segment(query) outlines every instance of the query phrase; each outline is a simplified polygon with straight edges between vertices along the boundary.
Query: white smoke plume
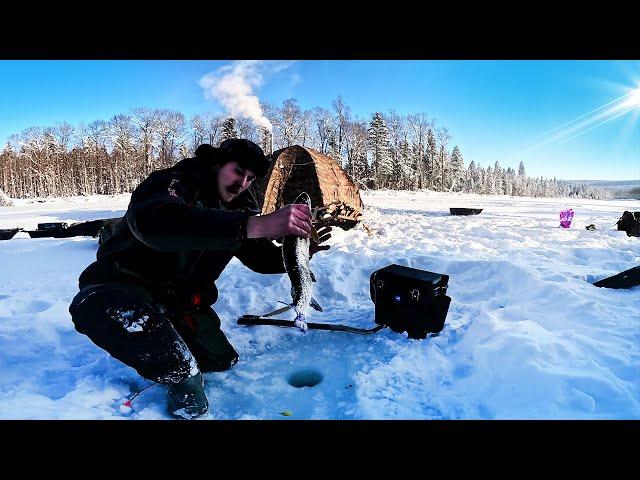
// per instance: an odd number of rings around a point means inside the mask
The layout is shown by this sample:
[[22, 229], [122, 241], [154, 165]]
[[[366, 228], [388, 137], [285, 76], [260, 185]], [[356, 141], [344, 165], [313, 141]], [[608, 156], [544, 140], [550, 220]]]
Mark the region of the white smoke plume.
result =
[[203, 89], [207, 99], [213, 98], [225, 107], [231, 116], [249, 118], [257, 126], [265, 128], [271, 133], [273, 129], [271, 123], [264, 114], [260, 105], [258, 98], [253, 89], [259, 87], [264, 83], [263, 75], [276, 73], [289, 67], [292, 62], [258, 61], [236, 61], [231, 64], [223, 66], [214, 72], [207, 74], [200, 79], [199, 84]]

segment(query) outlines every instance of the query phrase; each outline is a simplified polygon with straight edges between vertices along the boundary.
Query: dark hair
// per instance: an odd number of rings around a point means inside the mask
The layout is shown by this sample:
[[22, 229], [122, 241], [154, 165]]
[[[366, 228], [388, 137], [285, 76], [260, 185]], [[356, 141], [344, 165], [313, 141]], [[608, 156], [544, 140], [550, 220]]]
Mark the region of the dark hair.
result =
[[234, 139], [224, 140], [217, 149], [209, 144], [203, 144], [198, 147], [195, 152], [196, 157], [209, 160], [216, 164], [222, 165], [230, 161], [235, 161], [242, 167], [251, 170], [256, 176], [261, 177], [267, 173], [270, 164], [264, 154], [262, 149], [255, 143], [245, 139]]

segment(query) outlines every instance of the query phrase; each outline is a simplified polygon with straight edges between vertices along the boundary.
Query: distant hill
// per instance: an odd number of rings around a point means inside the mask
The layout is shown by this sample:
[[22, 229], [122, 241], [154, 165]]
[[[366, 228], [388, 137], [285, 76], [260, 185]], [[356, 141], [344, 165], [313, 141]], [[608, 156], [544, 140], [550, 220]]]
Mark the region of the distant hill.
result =
[[610, 191], [613, 193], [614, 197], [619, 199], [624, 198], [631, 198], [640, 199], [640, 180], [564, 180], [563, 183], [570, 185], [588, 185]]
[[619, 190], [630, 189], [640, 187], [640, 180], [565, 180], [564, 183], [571, 185], [579, 185], [583, 184], [596, 186], [602, 188], [614, 190]]

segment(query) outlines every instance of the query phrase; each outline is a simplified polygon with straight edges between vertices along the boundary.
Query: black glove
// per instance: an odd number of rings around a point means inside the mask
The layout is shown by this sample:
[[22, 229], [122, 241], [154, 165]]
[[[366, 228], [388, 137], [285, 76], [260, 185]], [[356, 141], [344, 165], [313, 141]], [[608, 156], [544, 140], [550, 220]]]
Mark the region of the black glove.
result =
[[320, 245], [331, 237], [330, 233], [333, 227], [327, 226], [321, 228], [317, 230], [318, 238], [318, 243], [311, 238], [310, 240], [309, 249], [310, 258], [316, 253], [321, 250], [327, 250], [331, 247], [328, 245]]

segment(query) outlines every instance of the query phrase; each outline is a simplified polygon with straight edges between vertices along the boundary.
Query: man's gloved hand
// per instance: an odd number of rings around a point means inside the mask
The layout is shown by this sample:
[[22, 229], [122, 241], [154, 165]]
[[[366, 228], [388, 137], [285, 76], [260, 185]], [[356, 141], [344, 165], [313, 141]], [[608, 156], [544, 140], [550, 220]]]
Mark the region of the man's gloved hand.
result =
[[311, 238], [310, 239], [309, 250], [310, 258], [316, 253], [321, 250], [327, 250], [331, 247], [328, 245], [320, 245], [331, 237], [330, 231], [331, 232], [333, 227], [327, 226], [321, 228], [317, 230], [318, 238], [317, 242]]

